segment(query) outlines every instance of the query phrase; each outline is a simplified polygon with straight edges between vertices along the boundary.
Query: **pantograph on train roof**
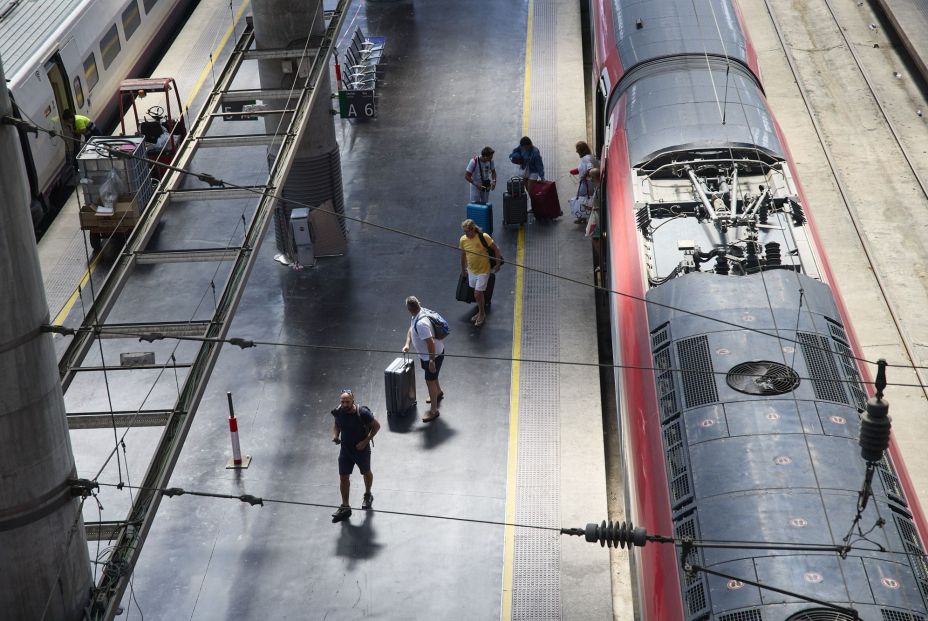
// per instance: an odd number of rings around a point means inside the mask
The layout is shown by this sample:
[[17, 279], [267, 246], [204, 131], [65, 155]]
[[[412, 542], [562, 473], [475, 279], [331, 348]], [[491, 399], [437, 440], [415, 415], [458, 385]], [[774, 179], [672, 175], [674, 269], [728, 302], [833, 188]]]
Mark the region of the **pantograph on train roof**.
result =
[[633, 180], [637, 226], [646, 258], [649, 285], [658, 286], [678, 276], [697, 271], [726, 275], [745, 275], [773, 269], [787, 269], [818, 278], [814, 254], [805, 230], [806, 217], [786, 162], [760, 150], [743, 148], [727, 150], [680, 151], [647, 163], [647, 168], [634, 169]]

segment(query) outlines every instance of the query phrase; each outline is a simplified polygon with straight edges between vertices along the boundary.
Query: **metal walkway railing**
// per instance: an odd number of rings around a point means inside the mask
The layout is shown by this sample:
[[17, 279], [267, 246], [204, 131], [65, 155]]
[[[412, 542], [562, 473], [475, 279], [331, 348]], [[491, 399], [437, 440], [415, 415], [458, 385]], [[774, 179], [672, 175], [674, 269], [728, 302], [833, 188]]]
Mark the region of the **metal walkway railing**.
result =
[[[119, 536], [106, 565], [119, 571], [103, 571], [92, 602], [92, 619], [115, 617], [133, 570], [160, 503], [163, 489], [168, 483], [243, 292], [274, 211], [277, 189], [283, 187], [314, 105], [328, 105], [327, 101], [318, 101], [319, 86], [330, 79], [328, 64], [350, 0], [340, 0], [335, 10], [324, 13], [328, 23], [323, 37], [312, 37], [307, 50], [255, 50], [254, 30], [250, 20], [207, 100], [151, 202], [119, 256], [58, 366], [65, 394], [79, 372], [89, 372], [152, 373], [154, 369], [182, 368], [185, 378], [172, 409], [159, 408], [67, 414], [70, 428], [165, 426], [125, 522], [86, 523], [88, 539], [110, 538], [115, 531]], [[170, 263], [192, 264], [206, 261], [232, 263], [210, 318], [191, 321], [191, 316], [165, 318], [157, 323], [107, 323], [137, 266]], [[256, 204], [239, 245], [200, 249], [147, 250], [170, 204], [188, 201], [227, 201], [253, 198]], [[148, 334], [155, 338], [195, 337], [204, 339], [191, 363], [176, 363], [173, 354], [165, 365], [119, 366], [81, 365], [99, 339], [129, 337]], [[192, 177], [186, 171], [200, 149], [231, 150], [248, 145], [279, 145], [264, 184], [221, 182], [205, 174], [195, 177], [208, 186], [192, 189], [183, 186]], [[262, 134], [207, 136], [213, 121], [230, 115], [223, 111], [223, 103], [255, 99], [297, 101], [293, 108], [248, 112], [252, 115], [288, 114], [289, 122], [280, 125], [286, 129], [276, 135]], [[294, 59], [312, 63], [304, 81], [292, 90], [230, 89], [244, 61], [269, 58]], [[245, 219], [240, 210], [229, 210], [230, 222]]]

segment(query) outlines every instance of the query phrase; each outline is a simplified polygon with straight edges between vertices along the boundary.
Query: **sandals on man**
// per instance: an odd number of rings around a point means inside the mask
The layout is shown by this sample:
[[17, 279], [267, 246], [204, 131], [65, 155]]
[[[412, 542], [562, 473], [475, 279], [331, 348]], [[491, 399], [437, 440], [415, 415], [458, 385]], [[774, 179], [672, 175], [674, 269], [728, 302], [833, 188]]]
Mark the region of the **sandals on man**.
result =
[[422, 418], [422, 422], [431, 422], [438, 418], [440, 416], [440, 412], [438, 411], [433, 412], [435, 413], [430, 413], [430, 414]]
[[[438, 396], [438, 402], [442, 401], [444, 397], [444, 393], [440, 392]], [[432, 400], [431, 401], [431, 397], [427, 397], [425, 402], [428, 404], [431, 404]]]

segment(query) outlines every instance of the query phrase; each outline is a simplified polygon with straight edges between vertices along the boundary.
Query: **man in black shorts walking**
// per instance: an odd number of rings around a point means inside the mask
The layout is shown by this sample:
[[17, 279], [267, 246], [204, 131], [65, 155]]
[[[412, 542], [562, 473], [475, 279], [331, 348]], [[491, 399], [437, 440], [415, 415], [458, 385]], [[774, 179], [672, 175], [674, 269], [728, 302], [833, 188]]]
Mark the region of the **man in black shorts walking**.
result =
[[338, 462], [340, 479], [341, 505], [332, 516], [334, 522], [339, 522], [349, 517], [352, 512], [349, 502], [350, 476], [356, 464], [363, 477], [365, 490], [361, 509], [371, 509], [373, 500], [371, 490], [373, 475], [370, 467], [371, 449], [371, 440], [377, 433], [381, 426], [368, 407], [356, 405], [352, 390], [344, 389], [340, 396], [340, 406], [330, 412], [334, 418], [332, 442], [341, 446]]

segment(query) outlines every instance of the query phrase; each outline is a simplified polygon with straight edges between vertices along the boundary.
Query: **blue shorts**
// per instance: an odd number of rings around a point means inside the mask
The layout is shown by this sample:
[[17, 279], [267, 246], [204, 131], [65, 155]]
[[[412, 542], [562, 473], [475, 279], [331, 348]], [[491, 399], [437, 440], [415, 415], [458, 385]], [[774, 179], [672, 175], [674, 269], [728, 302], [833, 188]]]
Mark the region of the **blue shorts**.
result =
[[357, 465], [360, 473], [363, 475], [370, 472], [370, 466], [371, 452], [369, 449], [362, 452], [355, 450], [342, 450], [339, 455], [338, 462], [339, 470], [339, 474], [345, 476], [350, 475], [353, 471], [355, 465]]
[[437, 380], [440, 372], [444, 357], [444, 353], [435, 358], [435, 365], [436, 369], [434, 373], [431, 373], [429, 369], [429, 360], [420, 360], [421, 365], [425, 372], [425, 377], [426, 381], [432, 381]]

